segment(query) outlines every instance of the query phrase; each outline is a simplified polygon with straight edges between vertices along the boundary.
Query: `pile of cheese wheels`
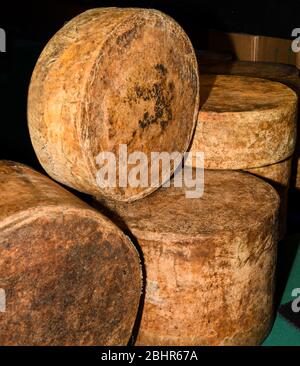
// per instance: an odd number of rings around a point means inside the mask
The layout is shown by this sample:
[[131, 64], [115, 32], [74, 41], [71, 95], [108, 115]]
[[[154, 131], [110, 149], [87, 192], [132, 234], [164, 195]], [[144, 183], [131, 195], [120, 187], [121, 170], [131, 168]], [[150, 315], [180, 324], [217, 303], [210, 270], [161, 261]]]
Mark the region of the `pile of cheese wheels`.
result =
[[[259, 345], [272, 327], [277, 243], [284, 236], [286, 197], [296, 139], [297, 94], [281, 80], [295, 78], [294, 74], [285, 76], [285, 67], [262, 65], [261, 76], [259, 66], [244, 76], [204, 73], [201, 68], [209, 68], [209, 62], [200, 62], [200, 77], [196, 54], [186, 34], [172, 18], [156, 10], [132, 8], [99, 8], [86, 11], [65, 24], [46, 45], [34, 69], [28, 94], [28, 123], [33, 146], [41, 165], [52, 179], [95, 198], [92, 208], [50, 179], [21, 164], [8, 161], [0, 161], [0, 287], [5, 293], [6, 311], [0, 313], [0, 344], [5, 345], [124, 345], [134, 342], [139, 345]], [[204, 152], [204, 173], [193, 159], [182, 169], [196, 175], [201, 171], [204, 176], [203, 193], [198, 197], [187, 197], [184, 178], [177, 179], [182, 162], [174, 163], [169, 170], [161, 165], [159, 174], [171, 181], [162, 187], [141, 184], [102, 186], [97, 179], [99, 169], [97, 157], [102, 152], [115, 156], [117, 179], [126, 161], [120, 160], [120, 146], [126, 146], [128, 154], [140, 151], [149, 158], [146, 168], [150, 168], [152, 152], [167, 153]], [[277, 74], [280, 82], [268, 80], [268, 72]], [[223, 65], [233, 64], [227, 59]]]

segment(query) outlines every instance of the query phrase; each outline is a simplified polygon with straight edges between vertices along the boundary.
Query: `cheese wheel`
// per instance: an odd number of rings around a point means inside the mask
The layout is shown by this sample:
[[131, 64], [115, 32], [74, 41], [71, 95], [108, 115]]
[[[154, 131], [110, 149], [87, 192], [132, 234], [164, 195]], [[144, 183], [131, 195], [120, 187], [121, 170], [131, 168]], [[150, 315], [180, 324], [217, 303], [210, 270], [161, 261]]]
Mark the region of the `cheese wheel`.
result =
[[208, 63], [204, 64], [200, 62], [200, 71], [203, 73], [210, 74], [235, 75], [257, 77], [268, 79], [276, 81], [281, 81], [278, 79], [287, 79], [291, 78], [298, 77], [299, 73], [298, 69], [294, 66], [285, 64], [264, 62], [242, 61], [229, 61], [231, 62]]
[[[33, 72], [29, 89], [28, 104], [28, 117], [30, 134], [34, 148], [40, 162], [49, 175], [56, 180], [68, 186], [89, 194], [100, 194], [122, 201], [133, 201], [151, 193], [157, 187], [124, 187], [119, 178], [120, 145], [126, 145], [128, 155], [136, 151], [145, 153], [149, 160], [151, 152], [185, 152], [189, 146], [195, 125], [199, 108], [199, 86], [197, 61], [192, 45], [186, 34], [176, 22], [168, 16], [156, 10], [132, 8], [100, 8], [86, 11], [70, 21], [54, 35], [41, 54]], [[102, 165], [97, 159], [102, 152], [113, 153], [116, 161], [116, 187], [102, 185], [97, 182], [97, 175]]]
[[296, 124], [297, 96], [290, 88], [279, 83], [263, 79], [228, 75], [201, 75], [201, 95], [202, 105], [199, 112], [197, 125], [191, 148], [192, 152], [204, 152], [204, 167], [208, 169], [248, 169], [273, 164], [284, 160], [292, 155], [295, 147], [296, 137]]
[[275, 269], [279, 198], [274, 188], [262, 180], [248, 173], [225, 171], [207, 171], [204, 176], [204, 195], [200, 198], [185, 198], [186, 188], [164, 187], [142, 200], [129, 204], [99, 199], [98, 208], [105, 206], [121, 227], [130, 230], [140, 245], [144, 260], [146, 275], [146, 291], [140, 327], [136, 344], [142, 345], [259, 345], [267, 334], [272, 323], [274, 280]]
[[[229, 62], [220, 62], [216, 65], [214, 62], [200, 63], [200, 71], [204, 73], [216, 74], [248, 76], [264, 78], [271, 80], [280, 82], [286, 85], [295, 91], [299, 101], [300, 89], [300, 85], [299, 70], [294, 66], [283, 64], [264, 62], [238, 61], [233, 61]], [[300, 139], [296, 139], [298, 140], [295, 150], [294, 167], [292, 171], [292, 177], [291, 181], [293, 186], [300, 189]], [[297, 123], [299, 131], [299, 117]]]
[[291, 172], [292, 162], [292, 158], [288, 158], [282, 162], [263, 167], [258, 168], [248, 169], [248, 173], [249, 172], [259, 177], [263, 178], [273, 186], [277, 191], [280, 197], [279, 225], [279, 239], [283, 239], [286, 233], [287, 214], [288, 194], [289, 189]]
[[126, 345], [130, 337], [139, 305], [141, 289], [141, 273], [139, 257], [135, 248], [129, 239], [108, 219], [91, 208], [47, 178], [25, 166], [12, 162], [0, 161], [0, 302], [6, 311], [0, 312], [0, 345]]

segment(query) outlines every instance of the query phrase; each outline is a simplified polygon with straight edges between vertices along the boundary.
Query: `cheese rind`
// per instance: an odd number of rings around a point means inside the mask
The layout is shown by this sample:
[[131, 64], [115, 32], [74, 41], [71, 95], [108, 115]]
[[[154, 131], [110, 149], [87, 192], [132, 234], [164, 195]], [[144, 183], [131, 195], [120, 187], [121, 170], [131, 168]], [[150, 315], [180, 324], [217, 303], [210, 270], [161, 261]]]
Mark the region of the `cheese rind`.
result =
[[[65, 24], [48, 43], [40, 56], [33, 73], [29, 89], [28, 104], [28, 115], [30, 136], [39, 161], [50, 176], [56, 180], [79, 191], [91, 194], [101, 194], [120, 201], [134, 201], [154, 191], [158, 187], [125, 187], [119, 181], [119, 145], [126, 145], [128, 155], [134, 152], [144, 152], [150, 162], [151, 152], [185, 152], [190, 144], [196, 121], [199, 108], [199, 85], [197, 60], [191, 43], [184, 31], [173, 19], [156, 10], [132, 8], [99, 8], [86, 11]], [[114, 154], [116, 162], [116, 186], [103, 187], [97, 180], [99, 170], [105, 163], [98, 155], [103, 152]]]
[[269, 331], [272, 323], [274, 284], [278, 222], [279, 197], [275, 189], [261, 179], [244, 172], [214, 171], [206, 170], [204, 177], [204, 195], [200, 198], [186, 198], [185, 194], [186, 188], [161, 188], [156, 192], [140, 201], [128, 204], [104, 200], [100, 197], [95, 204], [99, 209], [110, 213], [123, 229], [131, 233], [140, 246], [145, 264], [146, 280], [146, 291], [142, 318], [137, 340], [137, 345], [254, 345], [260, 344]]
[[292, 158], [288, 158], [282, 162], [259, 168], [249, 169], [248, 172], [262, 178], [272, 185], [277, 191], [280, 197], [279, 227], [279, 239], [283, 239], [285, 235], [286, 231], [287, 216], [288, 200], [288, 193], [290, 184], [290, 180], [292, 164]]
[[[299, 103], [300, 87], [299, 71], [296, 67], [289, 65], [275, 63], [263, 62], [233, 61], [229, 62], [221, 62], [217, 64], [211, 62], [206, 64], [200, 63], [200, 73], [244, 76], [257, 77], [263, 78], [279, 82], [289, 87], [294, 90], [298, 97], [298, 101]], [[294, 160], [294, 168], [292, 172], [291, 186], [300, 189], [300, 139], [297, 138]], [[299, 118], [298, 116], [297, 128], [299, 131]]]
[[4, 312], [0, 314], [0, 341], [1, 345], [127, 345], [135, 322], [142, 286], [140, 261], [136, 250], [131, 242], [111, 221], [47, 178], [20, 163], [0, 161], [0, 288], [4, 291], [6, 299], [6, 307]]
[[208, 75], [201, 75], [201, 105], [198, 117], [198, 121], [191, 147], [191, 152], [204, 152], [204, 167], [208, 169], [249, 169], [277, 163], [291, 156], [294, 151], [296, 140], [296, 125], [297, 97], [294, 91], [282, 84], [263, 79], [247, 77], [224, 75]]

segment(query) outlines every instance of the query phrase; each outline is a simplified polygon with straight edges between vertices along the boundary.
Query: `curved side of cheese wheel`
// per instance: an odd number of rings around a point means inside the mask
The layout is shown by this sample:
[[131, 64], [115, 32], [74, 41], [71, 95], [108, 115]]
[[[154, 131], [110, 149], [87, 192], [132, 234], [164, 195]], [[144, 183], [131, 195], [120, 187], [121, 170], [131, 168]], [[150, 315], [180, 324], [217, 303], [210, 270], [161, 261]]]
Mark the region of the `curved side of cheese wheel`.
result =
[[[28, 101], [28, 117], [30, 134], [34, 148], [40, 162], [49, 175], [58, 181], [78, 190], [90, 194], [101, 194], [122, 201], [130, 201], [141, 198], [157, 188], [153, 187], [122, 188], [118, 183], [119, 145], [127, 145], [128, 155], [132, 152], [141, 151], [149, 158], [152, 151], [186, 151], [190, 143], [195, 125], [199, 108], [199, 85], [197, 61], [191, 42], [180, 26], [168, 16], [156, 10], [132, 8], [101, 8], [88, 10], [74, 18], [58, 31], [45, 47], [35, 67], [30, 83]], [[100, 162], [96, 159], [102, 151], [115, 154], [117, 166], [117, 187], [101, 187], [97, 182], [97, 173], [104, 162]]]
[[6, 311], [0, 315], [0, 344], [8, 345], [126, 345], [130, 337], [139, 305], [141, 289], [141, 271], [139, 257], [135, 248], [129, 239], [108, 219], [47, 178], [25, 166], [14, 162], [0, 161], [0, 286], [6, 293]]
[[287, 214], [288, 196], [288, 192], [290, 184], [290, 180], [292, 164], [292, 158], [288, 158], [282, 162], [259, 168], [249, 169], [248, 172], [264, 179], [274, 187], [277, 191], [280, 197], [280, 202], [279, 225], [279, 238], [282, 239], [284, 238], [286, 231]]
[[295, 91], [298, 96], [298, 108], [297, 129], [297, 139], [293, 159], [291, 177], [291, 187], [298, 189], [300, 189], [300, 140], [299, 136], [300, 126], [299, 101], [300, 103], [300, 79], [299, 77], [295, 77], [285, 80], [281, 80], [281, 82], [285, 84]]
[[248, 169], [273, 164], [290, 157], [294, 151], [296, 140], [296, 126], [297, 96], [291, 89], [280, 83], [257, 78], [223, 75], [201, 75], [201, 95], [202, 105], [199, 112], [197, 125], [190, 152], [204, 152], [204, 166], [208, 169]]
[[122, 228], [127, 228], [137, 240], [143, 253], [147, 280], [144, 307], [137, 341], [137, 345], [257, 345], [261, 343], [271, 326], [273, 310], [274, 276], [276, 260], [276, 248], [278, 236], [278, 220], [279, 198], [273, 187], [253, 175], [241, 172], [219, 171], [205, 170], [204, 194], [201, 198], [189, 199], [185, 196], [186, 188], [162, 188], [142, 200], [129, 204], [122, 204], [111, 201], [103, 200], [95, 204], [99, 209], [109, 211]]
[[[296, 67], [289, 65], [275, 63], [261, 62], [235, 61], [224, 62], [216, 64], [212, 63], [200, 64], [200, 72], [203, 73], [213, 74], [236, 75], [243, 76], [258, 77], [280, 82], [285, 85], [286, 85], [296, 92], [299, 102], [300, 88], [300, 83], [299, 72]], [[292, 176], [291, 183], [293, 187], [300, 189], [300, 142], [298, 138], [295, 150], [294, 164], [292, 171]], [[299, 129], [299, 118], [298, 116], [297, 128]]]

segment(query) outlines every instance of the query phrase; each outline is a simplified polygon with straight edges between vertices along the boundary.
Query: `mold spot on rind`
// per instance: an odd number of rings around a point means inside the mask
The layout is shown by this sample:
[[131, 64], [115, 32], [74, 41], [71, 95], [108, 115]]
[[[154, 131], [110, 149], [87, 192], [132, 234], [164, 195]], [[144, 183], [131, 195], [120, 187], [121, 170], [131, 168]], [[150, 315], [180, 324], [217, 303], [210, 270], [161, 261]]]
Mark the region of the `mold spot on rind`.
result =
[[169, 121], [160, 121], [160, 123], [162, 130], [165, 130], [167, 126], [168, 122]]
[[147, 111], [144, 112], [143, 118], [138, 121], [140, 128], [144, 129], [149, 126], [153, 124], [160, 124], [162, 130], [165, 130], [169, 122], [172, 120], [173, 116], [171, 106], [171, 102], [174, 97], [174, 89], [175, 89], [173, 81], [169, 81], [166, 89], [166, 79], [167, 69], [161, 64], [157, 64], [155, 67], [159, 74], [162, 81], [153, 84], [152, 88], [144, 88], [138, 85], [135, 86], [136, 97], [144, 100], [145, 101], [155, 99], [154, 114], [151, 114]]
[[168, 71], [166, 67], [162, 64], [157, 64], [156, 66], [155, 64], [155, 69], [161, 74], [165, 76], [166, 75]]

